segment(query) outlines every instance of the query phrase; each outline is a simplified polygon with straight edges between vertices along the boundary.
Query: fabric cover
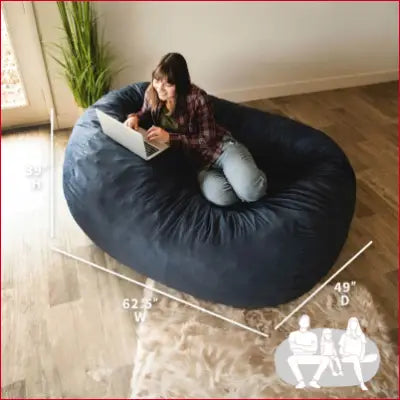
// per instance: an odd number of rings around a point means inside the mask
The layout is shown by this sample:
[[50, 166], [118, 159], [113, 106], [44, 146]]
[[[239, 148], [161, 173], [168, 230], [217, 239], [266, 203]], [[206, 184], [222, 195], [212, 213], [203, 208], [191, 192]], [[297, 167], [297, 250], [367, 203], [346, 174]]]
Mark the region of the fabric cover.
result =
[[254, 203], [240, 203], [227, 207], [219, 207], [206, 200], [201, 193], [196, 177], [196, 171], [180, 150], [171, 148], [149, 161], [145, 161], [109, 138], [102, 131], [94, 108], [98, 108], [124, 122], [127, 114], [140, 109], [148, 82], [140, 82], [109, 92], [87, 109], [75, 124], [66, 149], [63, 171], [63, 187], [66, 200], [73, 218], [94, 243], [120, 262], [153, 279], [173, 288], [203, 299], [238, 307], [252, 308], [277, 305], [296, 298], [312, 288], [332, 267], [345, 241], [354, 211], [356, 186], [354, 172], [344, 152], [323, 132], [288, 118], [234, 103], [210, 95], [217, 123], [229, 129], [236, 138], [248, 147], [258, 166], [266, 172], [268, 179], [268, 195]]

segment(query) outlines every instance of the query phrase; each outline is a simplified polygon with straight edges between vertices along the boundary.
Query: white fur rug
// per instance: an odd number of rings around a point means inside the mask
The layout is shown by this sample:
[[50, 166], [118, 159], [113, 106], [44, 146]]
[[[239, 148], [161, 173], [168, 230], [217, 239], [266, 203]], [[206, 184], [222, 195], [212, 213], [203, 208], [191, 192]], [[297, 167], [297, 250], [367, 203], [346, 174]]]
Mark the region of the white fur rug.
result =
[[339, 305], [337, 294], [329, 284], [298, 312], [309, 314], [311, 321], [311, 328], [322, 327], [345, 329], [350, 316], [358, 317], [364, 333], [376, 343], [380, 352], [381, 364], [375, 377], [366, 384], [369, 390], [363, 393], [358, 386], [299, 390], [281, 380], [275, 373], [274, 360], [275, 348], [293, 331], [298, 329], [298, 313], [294, 315], [275, 332], [274, 327], [310, 294], [279, 307], [254, 310], [239, 309], [203, 301], [172, 289], [148, 279], [146, 284], [241, 323], [270, 335], [266, 338], [202, 312], [148, 289], [144, 293], [148, 300], [156, 296], [157, 300], [147, 312], [145, 321], [138, 325], [138, 345], [131, 383], [132, 390], [131, 398], [256, 398], [289, 398], [320, 397], [324, 398], [365, 397], [398, 398], [398, 389], [396, 345], [390, 341], [383, 315], [376, 308], [369, 292], [358, 284], [352, 289], [350, 304], [344, 308]]

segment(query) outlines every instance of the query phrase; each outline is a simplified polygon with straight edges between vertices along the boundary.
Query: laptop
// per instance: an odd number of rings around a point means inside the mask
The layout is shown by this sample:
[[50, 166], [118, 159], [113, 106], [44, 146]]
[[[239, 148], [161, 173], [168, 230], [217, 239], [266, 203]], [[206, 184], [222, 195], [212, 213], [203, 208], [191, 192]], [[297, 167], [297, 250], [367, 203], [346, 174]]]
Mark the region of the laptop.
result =
[[150, 160], [169, 148], [168, 144], [158, 141], [146, 141], [147, 131], [140, 127], [136, 130], [131, 128], [100, 110], [96, 109], [97, 115], [104, 133], [112, 139], [142, 158], [146, 160]]

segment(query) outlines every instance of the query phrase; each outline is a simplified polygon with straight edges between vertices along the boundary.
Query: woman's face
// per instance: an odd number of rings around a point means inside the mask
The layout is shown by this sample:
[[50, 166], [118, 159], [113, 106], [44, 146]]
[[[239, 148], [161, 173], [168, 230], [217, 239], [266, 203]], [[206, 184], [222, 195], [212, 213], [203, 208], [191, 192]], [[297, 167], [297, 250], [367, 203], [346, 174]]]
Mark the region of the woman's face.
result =
[[171, 99], [175, 97], [176, 86], [169, 83], [168, 83], [166, 79], [159, 80], [154, 78], [153, 81], [153, 86], [157, 92], [160, 100], [162, 101], [166, 101], [167, 99]]
[[358, 322], [357, 319], [352, 319], [350, 322], [350, 328], [353, 332], [354, 331], [356, 330], [358, 326]]

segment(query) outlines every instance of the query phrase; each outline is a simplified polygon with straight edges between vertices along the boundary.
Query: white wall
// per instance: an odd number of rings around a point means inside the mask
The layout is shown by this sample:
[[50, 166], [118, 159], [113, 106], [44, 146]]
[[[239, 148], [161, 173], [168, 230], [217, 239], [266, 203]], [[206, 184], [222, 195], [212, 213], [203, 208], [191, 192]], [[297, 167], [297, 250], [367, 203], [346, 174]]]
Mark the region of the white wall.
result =
[[[165, 53], [173, 51], [182, 53], [187, 60], [192, 80], [210, 93], [234, 101], [243, 101], [393, 80], [397, 79], [398, 57], [398, 2], [189, 2], [93, 2], [106, 36], [120, 62], [130, 66], [114, 78], [113, 89], [137, 81], [149, 80], [152, 69]], [[76, 118], [74, 103], [63, 80], [54, 81], [55, 71], [58, 67], [51, 60], [47, 60], [60, 126], [72, 125]], [[35, 7], [40, 32], [44, 41], [55, 40], [55, 34], [59, 35], [55, 27], [59, 22], [55, 3], [36, 2]]]

